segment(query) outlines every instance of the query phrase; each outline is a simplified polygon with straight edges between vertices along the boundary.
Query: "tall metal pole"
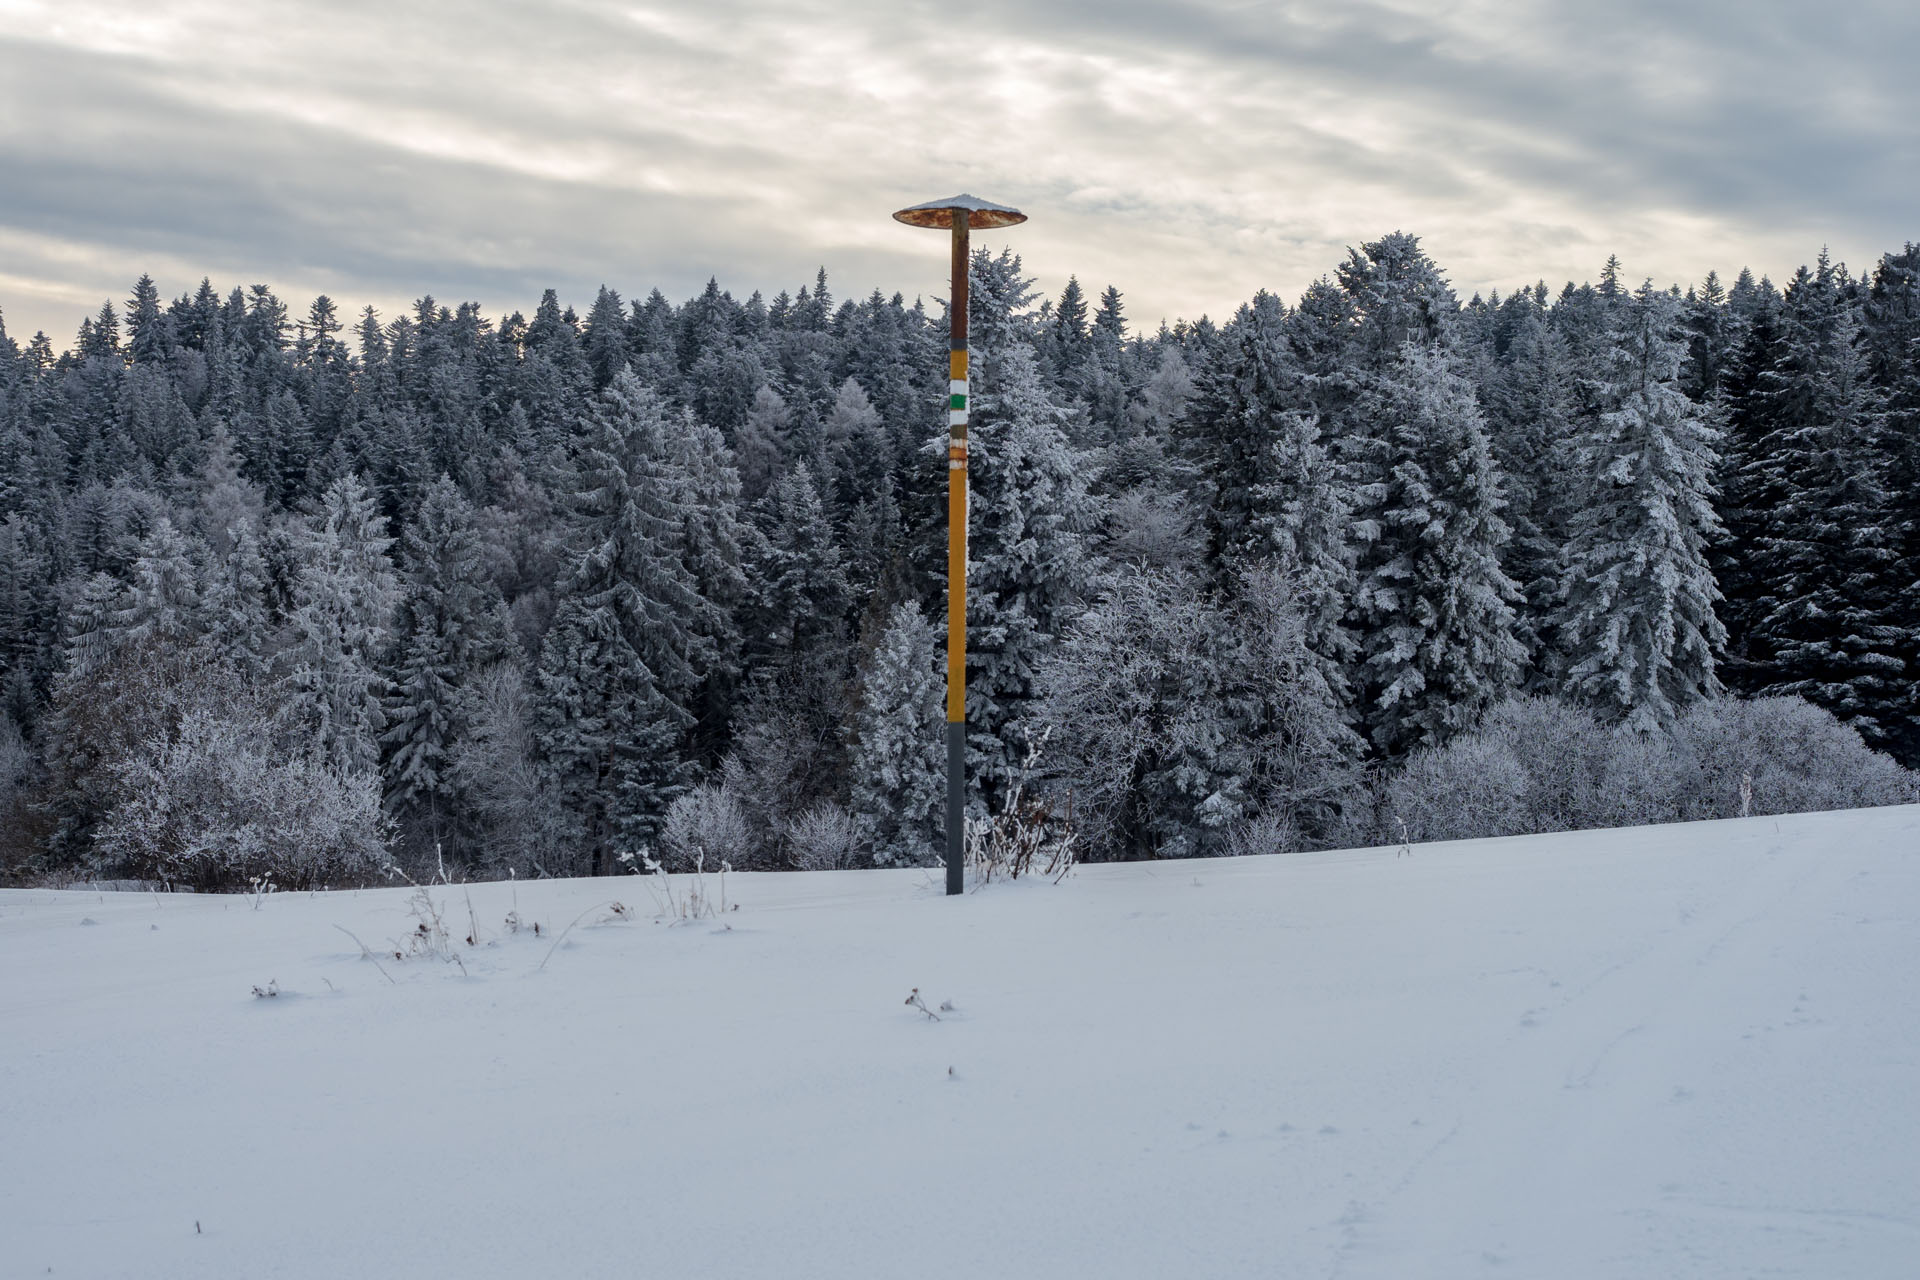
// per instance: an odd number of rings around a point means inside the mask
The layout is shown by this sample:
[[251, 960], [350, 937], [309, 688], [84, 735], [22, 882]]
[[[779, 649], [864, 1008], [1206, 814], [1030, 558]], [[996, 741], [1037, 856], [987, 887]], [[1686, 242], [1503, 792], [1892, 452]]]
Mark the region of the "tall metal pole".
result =
[[950, 425], [948, 507], [949, 533], [948, 580], [947, 729], [948, 776], [947, 781], [946, 880], [949, 896], [964, 891], [966, 663], [966, 593], [968, 502], [968, 320], [969, 218], [955, 215], [952, 225], [949, 415]]
[[897, 211], [893, 218], [908, 225], [951, 230], [949, 406], [947, 738], [948, 771], [945, 861], [947, 894], [955, 896], [964, 892], [965, 825], [966, 603], [968, 496], [968, 398], [969, 380], [968, 307], [969, 229], [1009, 227], [1026, 221], [1025, 213], [964, 194]]

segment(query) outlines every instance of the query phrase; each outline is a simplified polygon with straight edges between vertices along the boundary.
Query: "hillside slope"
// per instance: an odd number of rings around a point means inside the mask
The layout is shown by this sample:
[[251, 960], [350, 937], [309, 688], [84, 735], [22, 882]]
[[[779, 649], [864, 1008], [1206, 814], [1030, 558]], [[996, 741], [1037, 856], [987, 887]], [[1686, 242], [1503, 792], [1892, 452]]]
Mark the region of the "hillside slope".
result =
[[[390, 956], [415, 926], [405, 889], [247, 899], [38, 891], [0, 892], [0, 1275], [79, 1277], [533, 1276], [1328, 1277], [1910, 1277], [1920, 1239], [1920, 807], [1667, 827], [1247, 860], [1085, 867], [1063, 884], [998, 885], [949, 901], [918, 871], [730, 877], [724, 917], [670, 924], [634, 878], [433, 889], [462, 963]], [[914, 988], [955, 1008], [933, 1021], [901, 1003]], [[381, 973], [336, 926], [388, 951]]]

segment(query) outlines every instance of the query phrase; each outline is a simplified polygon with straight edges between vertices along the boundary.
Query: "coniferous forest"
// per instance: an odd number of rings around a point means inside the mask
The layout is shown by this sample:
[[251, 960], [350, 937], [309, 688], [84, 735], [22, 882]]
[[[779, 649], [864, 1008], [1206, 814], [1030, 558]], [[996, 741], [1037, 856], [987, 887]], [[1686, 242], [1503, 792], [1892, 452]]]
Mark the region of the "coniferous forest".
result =
[[[610, 872], [641, 857], [769, 869], [922, 864], [935, 858], [943, 820], [946, 321], [938, 302], [835, 298], [825, 271], [795, 294], [626, 299], [604, 287], [582, 316], [548, 290], [528, 317], [421, 299], [406, 316], [346, 315], [324, 296], [297, 313], [264, 285], [164, 298], [147, 277], [82, 325], [70, 348], [0, 334], [0, 874], [18, 878], [133, 877], [197, 886], [345, 884], [441, 865], [516, 876]], [[974, 255], [969, 771], [982, 815], [1018, 802], [1093, 858], [1197, 856], [1828, 807], [1911, 798], [1920, 725], [1920, 249], [1910, 244], [1857, 276], [1824, 255], [1788, 279], [1638, 286], [1611, 260], [1597, 282], [1459, 300], [1411, 234], [1366, 243], [1292, 304], [1262, 291], [1227, 319], [1137, 331], [1116, 288], [1041, 298], [1013, 254]]]

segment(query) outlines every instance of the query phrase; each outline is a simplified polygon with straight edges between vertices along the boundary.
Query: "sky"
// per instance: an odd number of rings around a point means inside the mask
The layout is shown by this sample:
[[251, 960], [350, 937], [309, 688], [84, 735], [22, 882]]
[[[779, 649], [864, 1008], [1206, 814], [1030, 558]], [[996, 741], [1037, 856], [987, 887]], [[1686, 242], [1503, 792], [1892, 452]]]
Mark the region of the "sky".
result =
[[819, 0], [330, 0], [0, 0], [0, 313], [16, 339], [43, 327], [65, 346], [83, 317], [148, 271], [169, 298], [210, 276], [219, 288], [267, 282], [300, 314], [316, 292], [390, 316], [421, 295], [528, 312], [546, 286], [583, 311], [603, 282], [630, 299], [656, 287], [680, 301], [715, 277], [738, 296], [798, 289], [824, 264], [836, 296], [945, 296], [946, 248], [936, 235], [892, 222], [893, 209], [963, 191], [1028, 211], [1028, 224], [975, 239], [1016, 250], [1050, 295], [1073, 273], [1091, 290], [1117, 285], [1135, 326], [1227, 313], [1261, 287], [1291, 299], [1360, 243], [1396, 229], [1416, 232], [1462, 294], [1593, 278], [1612, 252], [1631, 278], [1691, 284], [1711, 269], [1786, 275], [1825, 247], [1858, 270], [1920, 233], [1919, 6], [1875, 0], [1621, 0], [1605, 4], [1318, 0], [1312, 3]]

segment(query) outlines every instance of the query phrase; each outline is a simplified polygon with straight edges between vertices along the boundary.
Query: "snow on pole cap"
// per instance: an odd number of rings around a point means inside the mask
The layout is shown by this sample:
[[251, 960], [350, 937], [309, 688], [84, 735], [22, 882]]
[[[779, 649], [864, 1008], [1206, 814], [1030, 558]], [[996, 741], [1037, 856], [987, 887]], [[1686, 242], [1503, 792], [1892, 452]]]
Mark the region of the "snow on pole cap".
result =
[[952, 197], [928, 202], [895, 212], [892, 216], [902, 223], [925, 228], [950, 229], [955, 225], [955, 213], [966, 211], [968, 227], [974, 229], [1008, 227], [1027, 221], [1027, 215], [1014, 208], [986, 201], [965, 193]]

